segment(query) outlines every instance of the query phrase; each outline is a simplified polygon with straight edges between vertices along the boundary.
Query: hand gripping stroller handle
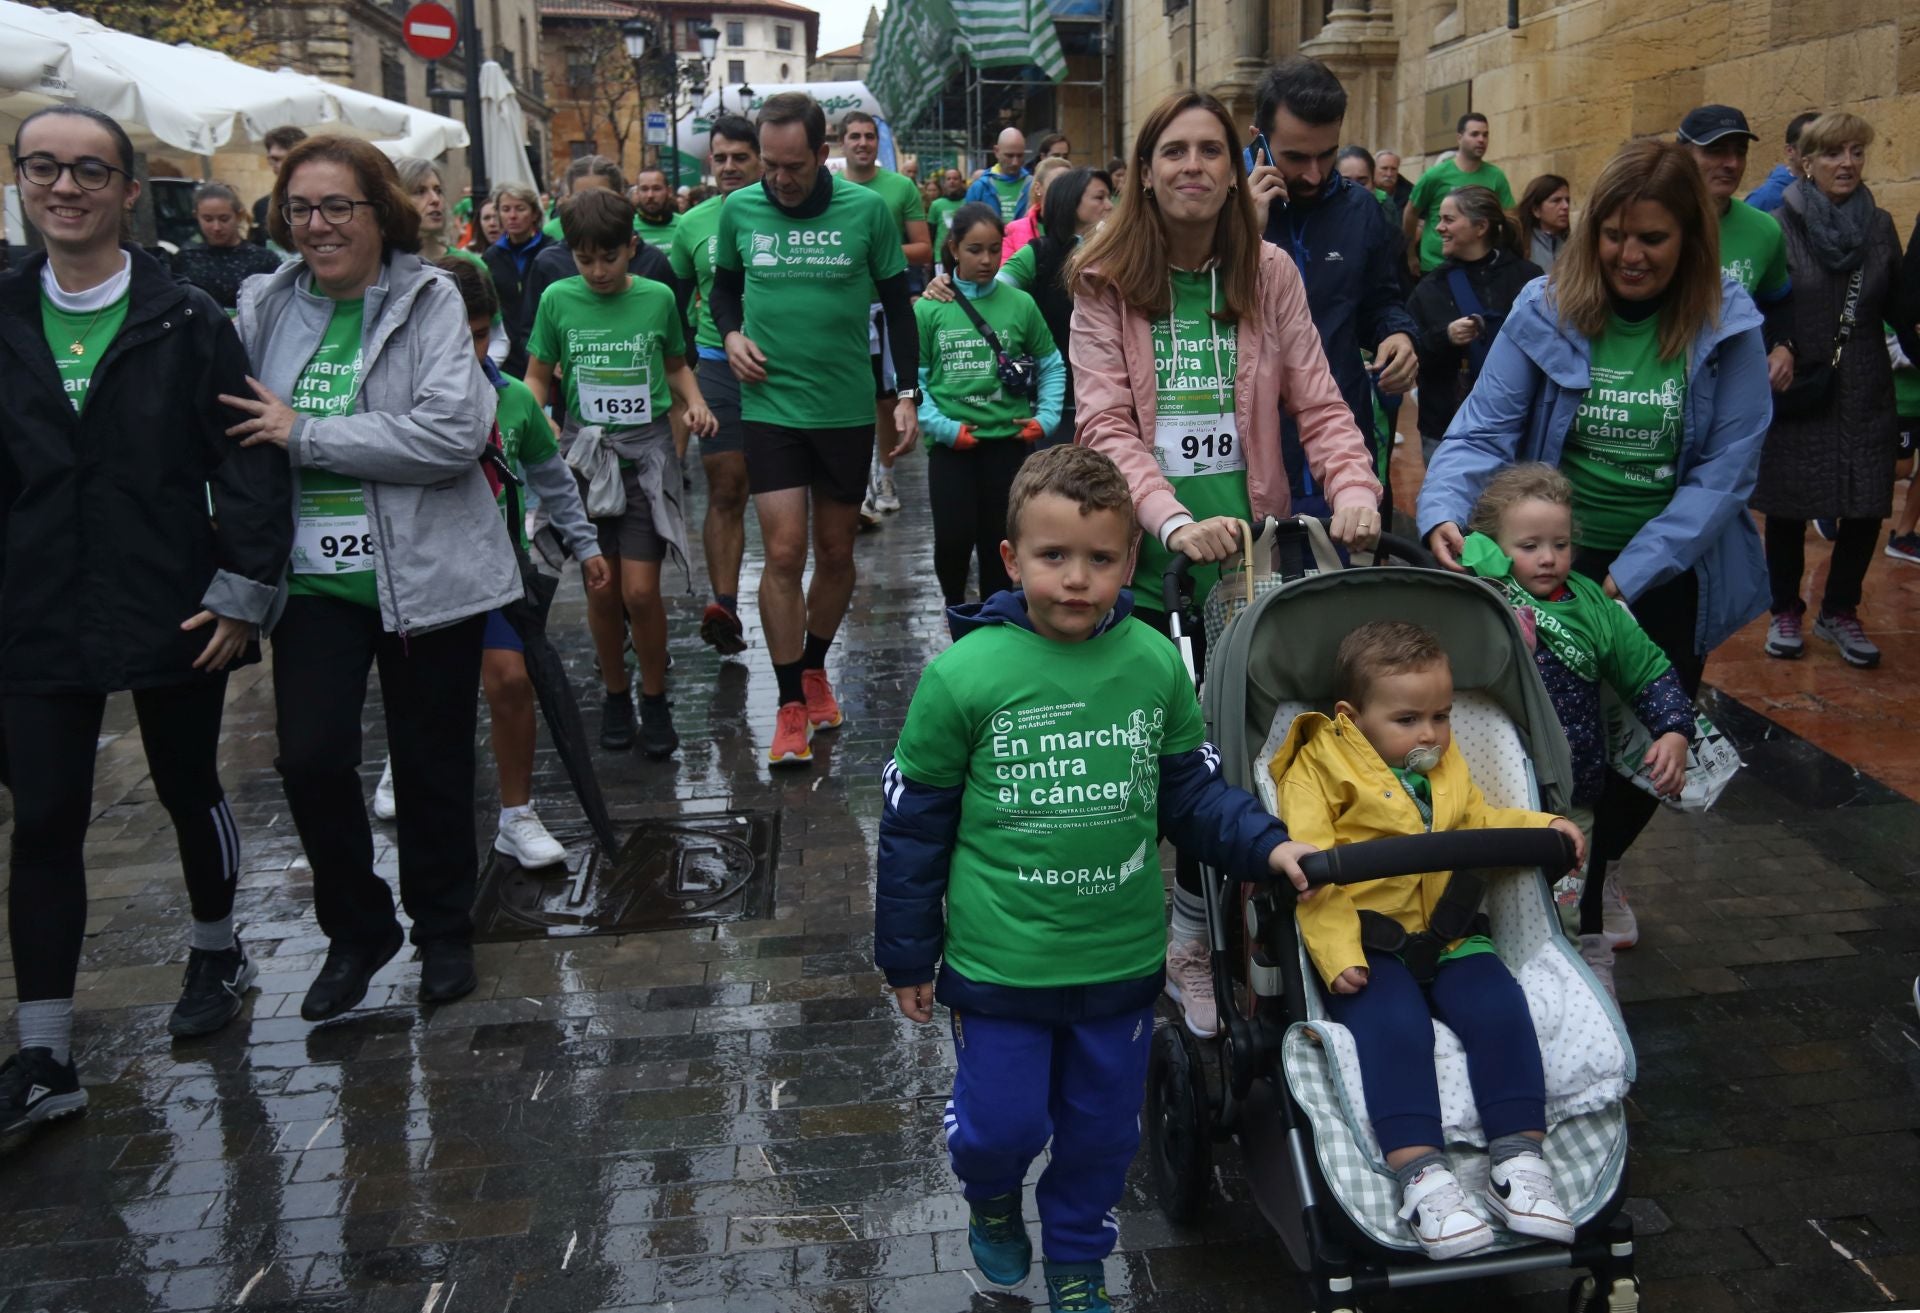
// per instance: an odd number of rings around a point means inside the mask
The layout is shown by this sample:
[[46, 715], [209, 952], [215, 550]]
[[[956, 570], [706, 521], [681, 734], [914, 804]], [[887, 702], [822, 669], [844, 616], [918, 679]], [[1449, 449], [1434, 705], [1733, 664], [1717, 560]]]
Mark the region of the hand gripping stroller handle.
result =
[[1571, 839], [1560, 831], [1543, 827], [1452, 831], [1381, 839], [1333, 847], [1301, 858], [1300, 865], [1311, 886], [1354, 884], [1386, 878], [1437, 871], [1515, 867], [1541, 867], [1554, 877], [1573, 868], [1576, 854]]
[[[1171, 557], [1163, 575], [1162, 598], [1163, 607], [1168, 615], [1185, 615], [1184, 605], [1192, 589], [1187, 581], [1196, 564], [1182, 553], [1169, 549]], [[1267, 525], [1264, 519], [1251, 524], [1250, 538], [1254, 542], [1259, 542]]]

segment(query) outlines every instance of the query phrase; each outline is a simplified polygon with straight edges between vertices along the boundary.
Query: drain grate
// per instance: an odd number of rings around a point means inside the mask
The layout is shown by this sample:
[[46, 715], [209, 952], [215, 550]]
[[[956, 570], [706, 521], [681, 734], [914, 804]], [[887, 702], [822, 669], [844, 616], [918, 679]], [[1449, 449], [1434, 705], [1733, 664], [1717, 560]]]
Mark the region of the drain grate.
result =
[[773, 911], [779, 816], [774, 813], [737, 813], [640, 822], [612, 861], [585, 835], [556, 835], [570, 846], [566, 863], [536, 870], [525, 869], [508, 856], [494, 851], [482, 876], [474, 911], [475, 940], [489, 942], [618, 934], [689, 927], [765, 917]]

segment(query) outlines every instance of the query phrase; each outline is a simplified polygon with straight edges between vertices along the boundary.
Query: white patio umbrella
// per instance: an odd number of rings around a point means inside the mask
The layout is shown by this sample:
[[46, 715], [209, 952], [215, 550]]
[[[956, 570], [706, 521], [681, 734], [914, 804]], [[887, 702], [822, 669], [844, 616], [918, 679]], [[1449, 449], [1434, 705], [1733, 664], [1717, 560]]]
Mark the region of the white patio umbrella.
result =
[[[277, 126], [324, 127], [340, 119], [339, 106], [323, 84], [302, 86], [208, 50], [170, 46], [107, 28], [88, 18], [0, 0], [0, 45], [19, 39], [65, 43], [71, 60], [71, 95], [49, 94], [44, 77], [17, 77], [0, 85], [0, 113], [16, 119], [47, 105], [66, 102], [98, 109], [116, 118], [142, 146], [157, 143], [196, 154], [211, 155], [227, 144], [239, 127], [256, 140]], [[0, 61], [0, 77], [20, 60]]]
[[434, 161], [449, 150], [464, 148], [470, 143], [466, 125], [457, 120], [425, 110], [410, 109], [408, 120], [402, 136], [394, 139], [376, 140], [373, 144], [392, 159], [413, 156]]
[[513, 84], [499, 63], [489, 60], [482, 65], [480, 81], [485, 152], [486, 174], [490, 184], [517, 183], [538, 189], [538, 183], [529, 164], [526, 150], [527, 138], [525, 119]]
[[280, 67], [274, 76], [321, 92], [331, 98], [338, 110], [338, 120], [325, 124], [325, 131], [374, 139], [402, 136], [409, 132], [414, 111], [407, 105], [349, 87], [338, 85], [288, 67]]

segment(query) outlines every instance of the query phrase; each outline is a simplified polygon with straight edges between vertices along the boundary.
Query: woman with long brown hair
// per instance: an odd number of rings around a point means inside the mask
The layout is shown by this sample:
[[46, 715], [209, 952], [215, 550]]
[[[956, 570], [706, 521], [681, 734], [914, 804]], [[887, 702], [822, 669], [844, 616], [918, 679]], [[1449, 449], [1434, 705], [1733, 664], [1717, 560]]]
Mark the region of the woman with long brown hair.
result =
[[[1297, 422], [1309, 467], [1333, 508], [1332, 535], [1352, 547], [1370, 545], [1380, 532], [1380, 489], [1359, 430], [1328, 369], [1299, 274], [1287, 253], [1261, 240], [1237, 129], [1222, 102], [1203, 92], [1184, 92], [1166, 99], [1148, 116], [1135, 143], [1117, 213], [1081, 244], [1066, 272], [1074, 297], [1070, 353], [1078, 410], [1077, 441], [1111, 457], [1128, 479], [1142, 527], [1133, 605], [1143, 620], [1165, 627], [1159, 581], [1175, 552], [1210, 567], [1194, 572], [1202, 596], [1218, 574], [1211, 566], [1239, 549], [1241, 523], [1257, 517], [1289, 515], [1291, 495], [1281, 451], [1282, 408]], [[1183, 1004], [1188, 1028], [1205, 1037], [1217, 1029], [1197, 863], [1183, 857], [1179, 863], [1167, 991]]]
[[[1746, 509], [1772, 407], [1759, 313], [1744, 289], [1721, 274], [1716, 215], [1697, 167], [1685, 147], [1644, 139], [1628, 145], [1606, 166], [1551, 275], [1522, 291], [1435, 456], [1419, 497], [1418, 523], [1441, 564], [1458, 570], [1463, 526], [1491, 476], [1517, 460], [1558, 466], [1574, 487], [1574, 568], [1629, 604], [1641, 625], [1670, 660], [1688, 696], [1697, 694], [1707, 653], [1765, 609], [1767, 592], [1759, 538]], [[1581, 908], [1582, 953], [1598, 969], [1611, 971], [1612, 949], [1635, 943], [1638, 930], [1616, 875], [1607, 875], [1652, 816], [1656, 800], [1616, 774], [1609, 777], [1595, 811], [1594, 843]]]

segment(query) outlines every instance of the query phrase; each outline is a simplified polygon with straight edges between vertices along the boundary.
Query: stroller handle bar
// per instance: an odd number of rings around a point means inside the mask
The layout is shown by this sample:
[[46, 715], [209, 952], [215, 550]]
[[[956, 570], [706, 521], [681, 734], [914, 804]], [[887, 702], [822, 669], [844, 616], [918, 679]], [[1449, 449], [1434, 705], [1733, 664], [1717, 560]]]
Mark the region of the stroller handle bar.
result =
[[1299, 862], [1310, 886], [1349, 885], [1380, 879], [1437, 871], [1538, 866], [1555, 876], [1575, 866], [1575, 848], [1569, 836], [1550, 828], [1503, 828], [1432, 833], [1379, 839], [1335, 847], [1308, 855]]
[[[1189, 586], [1186, 580], [1197, 564], [1180, 552], [1173, 552], [1163, 576], [1162, 601], [1168, 616], [1184, 614], [1182, 603]], [[1375, 552], [1376, 563], [1392, 557], [1422, 567], [1437, 568], [1437, 563], [1423, 544], [1396, 534], [1383, 532], [1379, 536]], [[1298, 525], [1290, 520], [1278, 521], [1278, 532], [1299, 531]], [[1264, 521], [1252, 525], [1252, 540], [1258, 542], [1266, 525]], [[1318, 517], [1323, 527], [1331, 524], [1331, 517]]]

